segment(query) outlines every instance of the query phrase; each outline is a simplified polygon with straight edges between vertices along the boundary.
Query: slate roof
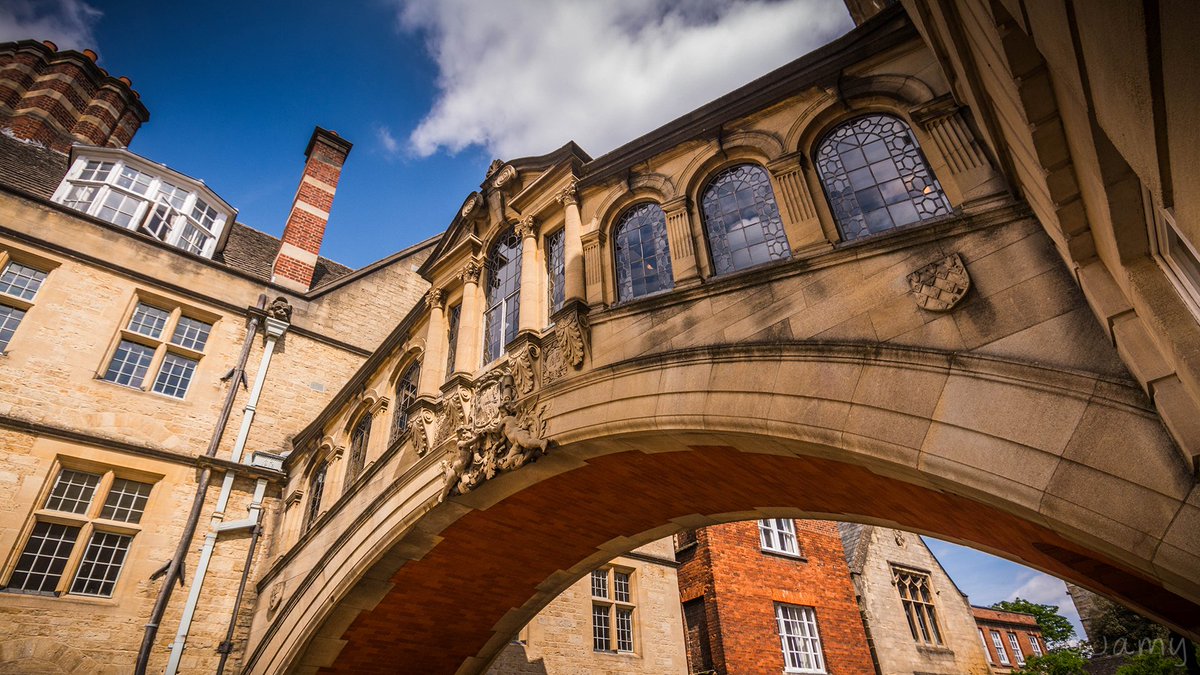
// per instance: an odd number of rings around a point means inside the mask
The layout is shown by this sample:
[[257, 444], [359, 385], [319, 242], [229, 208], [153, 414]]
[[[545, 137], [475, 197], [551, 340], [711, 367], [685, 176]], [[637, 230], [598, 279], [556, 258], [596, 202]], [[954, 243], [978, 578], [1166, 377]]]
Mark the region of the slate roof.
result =
[[[69, 159], [67, 155], [38, 144], [14, 138], [0, 130], [0, 184], [49, 200], [69, 168]], [[280, 247], [280, 239], [236, 222], [231, 225], [225, 248], [214, 256], [214, 260], [266, 282], [270, 280], [272, 265]], [[312, 283], [314, 287], [351, 273], [354, 269], [320, 256], [317, 263]]]

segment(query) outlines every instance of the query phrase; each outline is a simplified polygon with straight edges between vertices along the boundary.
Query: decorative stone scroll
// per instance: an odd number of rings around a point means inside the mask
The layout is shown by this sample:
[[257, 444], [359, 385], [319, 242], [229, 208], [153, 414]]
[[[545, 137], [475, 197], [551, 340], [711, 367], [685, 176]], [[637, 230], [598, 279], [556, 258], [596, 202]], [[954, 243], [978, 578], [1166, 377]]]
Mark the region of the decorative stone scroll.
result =
[[485, 375], [478, 385], [471, 416], [456, 428], [456, 442], [450, 458], [441, 462], [444, 484], [441, 499], [467, 493], [500, 473], [515, 470], [536, 460], [550, 449], [552, 442], [544, 437], [546, 404], [538, 405], [535, 398], [523, 403], [516, 403], [515, 396], [517, 386], [511, 373], [504, 368]]
[[577, 370], [581, 367], [585, 356], [587, 329], [586, 315], [574, 306], [568, 310], [556, 315], [555, 341], [564, 361]]
[[512, 361], [512, 375], [517, 393], [523, 395], [531, 393], [536, 385], [535, 368], [534, 361], [539, 358], [541, 351], [535, 344], [526, 344], [513, 354]]
[[511, 165], [505, 165], [494, 178], [492, 182], [492, 188], [500, 189], [513, 180], [517, 174], [516, 169]]
[[569, 185], [558, 192], [555, 196], [556, 201], [565, 206], [570, 205], [578, 205], [577, 180], [572, 180]]
[[424, 456], [433, 444], [433, 440], [436, 436], [437, 428], [435, 415], [431, 410], [423, 408], [413, 412], [408, 423], [415, 451], [418, 457]]
[[969, 275], [959, 255], [955, 254], [925, 266], [909, 274], [907, 278], [918, 306], [929, 311], [947, 312], [960, 302], [970, 288], [971, 282]]
[[479, 194], [473, 192], [468, 197], [461, 209], [461, 217], [465, 218], [469, 217], [479, 204], [480, 199]]

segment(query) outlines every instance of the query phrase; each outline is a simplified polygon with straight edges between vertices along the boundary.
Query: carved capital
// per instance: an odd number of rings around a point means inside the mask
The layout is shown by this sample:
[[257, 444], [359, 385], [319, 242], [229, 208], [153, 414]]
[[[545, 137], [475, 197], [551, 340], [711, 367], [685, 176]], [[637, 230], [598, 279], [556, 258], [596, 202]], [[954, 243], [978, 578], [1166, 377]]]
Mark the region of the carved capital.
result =
[[773, 175], [777, 177], [797, 172], [803, 169], [806, 160], [803, 152], [794, 152], [779, 157], [767, 163], [767, 168]]
[[483, 267], [482, 263], [477, 258], [471, 258], [465, 263], [458, 276], [464, 284], [477, 284]]
[[426, 295], [426, 301], [427, 307], [431, 309], [436, 308], [441, 309], [444, 307], [445, 295], [444, 290], [437, 288], [431, 288]]
[[689, 204], [689, 198], [685, 195], [667, 201], [662, 204], [663, 212], [669, 215], [676, 212], [688, 210]]
[[573, 205], [578, 205], [579, 203], [577, 188], [577, 180], [572, 179], [568, 186], [560, 191], [555, 195], [555, 199], [564, 206]]
[[536, 222], [533, 215], [523, 217], [519, 222], [514, 225], [514, 231], [520, 239], [531, 238], [535, 237]]

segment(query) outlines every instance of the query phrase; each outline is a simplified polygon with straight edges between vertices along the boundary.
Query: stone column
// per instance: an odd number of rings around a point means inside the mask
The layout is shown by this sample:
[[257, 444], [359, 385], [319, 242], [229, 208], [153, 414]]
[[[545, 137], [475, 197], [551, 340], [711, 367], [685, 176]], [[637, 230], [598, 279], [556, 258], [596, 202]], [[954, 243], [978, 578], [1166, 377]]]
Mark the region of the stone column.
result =
[[586, 299], [588, 304], [592, 306], [600, 306], [604, 305], [603, 286], [603, 275], [602, 246], [605, 238], [603, 233], [597, 229], [583, 235], [581, 239], [586, 275]]
[[480, 367], [481, 352], [483, 336], [482, 331], [482, 308], [480, 307], [478, 285], [483, 266], [480, 260], [472, 258], [468, 260], [459, 274], [464, 286], [456, 349], [455, 372], [472, 373]]
[[518, 316], [518, 331], [537, 330], [541, 324], [538, 299], [544, 294], [537, 293], [539, 273], [536, 257], [535, 219], [531, 216], [526, 216], [513, 229], [521, 241], [520, 302]]
[[780, 208], [784, 229], [792, 251], [799, 251], [829, 244], [821, 227], [803, 171], [804, 155], [796, 151], [770, 162], [767, 166], [773, 177], [778, 188], [777, 203]]
[[[962, 109], [949, 98], [941, 98], [910, 111], [913, 119], [932, 139], [939, 152], [944, 159], [952, 181], [960, 195], [960, 201], [964, 202], [994, 194], [1005, 189], [1004, 181], [996, 171], [979, 145], [962, 114]], [[949, 187], [944, 176], [939, 176], [944, 188]]]
[[586, 288], [585, 281], [583, 247], [581, 236], [582, 226], [576, 182], [572, 180], [571, 184], [557, 195], [557, 200], [563, 205], [565, 222], [564, 229], [564, 300], [585, 299]]
[[440, 386], [447, 376], [445, 372], [448, 345], [444, 314], [444, 291], [434, 288], [427, 293], [426, 302], [429, 312], [424, 353], [418, 387], [418, 395], [435, 397], [440, 395]]
[[700, 279], [690, 221], [687, 196], [680, 196], [661, 205], [665, 214], [674, 283], [676, 287], [687, 285]]

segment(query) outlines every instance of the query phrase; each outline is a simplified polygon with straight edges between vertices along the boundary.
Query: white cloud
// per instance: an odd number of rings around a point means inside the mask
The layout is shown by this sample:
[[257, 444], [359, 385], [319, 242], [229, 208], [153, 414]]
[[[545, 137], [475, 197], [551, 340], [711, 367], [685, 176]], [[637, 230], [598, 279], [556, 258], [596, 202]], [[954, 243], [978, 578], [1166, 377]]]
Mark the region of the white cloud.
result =
[[100, 10], [80, 0], [5, 0], [0, 6], [0, 42], [28, 39], [53, 41], [60, 49], [89, 49], [98, 50], [93, 28], [102, 15]]
[[[1076, 626], [1079, 633], [1080, 619], [1076, 608], [1067, 591], [1065, 583], [1060, 579], [1029, 569], [1029, 577], [1014, 591], [1009, 599], [1022, 598], [1035, 603], [1057, 606], [1061, 615], [1067, 618]], [[1083, 638], [1082, 633], [1078, 637]]]
[[514, 0], [510, 2], [479, 2], [475, 0], [396, 0], [403, 29], [422, 31], [439, 69], [438, 96], [432, 109], [409, 137], [410, 148], [422, 157], [443, 150], [453, 153], [476, 144], [503, 158], [546, 153], [573, 139], [594, 156], [608, 151], [822, 45], [851, 27], [843, 0], [604, 0]]
[[375, 129], [377, 141], [386, 153], [390, 155], [396, 155], [400, 150], [400, 144], [389, 127], [385, 125], [378, 125]]

